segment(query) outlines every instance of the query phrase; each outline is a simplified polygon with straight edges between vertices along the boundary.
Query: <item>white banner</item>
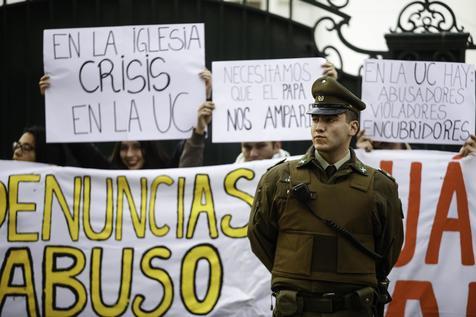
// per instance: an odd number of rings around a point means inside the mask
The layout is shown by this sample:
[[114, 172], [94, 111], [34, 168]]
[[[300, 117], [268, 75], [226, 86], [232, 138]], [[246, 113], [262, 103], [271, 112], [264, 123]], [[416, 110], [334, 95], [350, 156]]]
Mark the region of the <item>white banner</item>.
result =
[[181, 139], [189, 137], [196, 120], [196, 111], [205, 98], [204, 84], [197, 74], [204, 69], [204, 24], [174, 24], [91, 28], [53, 29], [44, 31], [44, 72], [50, 76], [50, 88], [45, 91], [47, 142], [117, 141], [122, 140]]
[[364, 64], [362, 84], [362, 99], [367, 105], [367, 109], [361, 113], [361, 128], [365, 130], [367, 135], [377, 141], [388, 141], [408, 143], [447, 144], [461, 145], [475, 130], [475, 74], [474, 65], [458, 63], [426, 62], [367, 59]]
[[324, 73], [321, 65], [325, 63], [325, 58], [297, 58], [291, 59], [232, 61], [212, 62], [213, 82], [213, 99], [216, 104], [216, 109], [214, 113], [212, 142], [244, 142], [298, 140], [308, 140], [311, 118], [306, 113], [314, 100], [311, 93], [312, 83]]
[[[121, 315], [128, 316], [270, 316], [270, 275], [251, 252], [246, 235], [246, 226], [255, 189], [260, 177], [274, 161], [261, 161], [242, 164], [183, 169], [128, 171], [111, 171], [60, 167], [0, 160], [0, 314], [7, 316], [48, 316], [57, 314], [91, 316]], [[476, 157], [452, 160], [452, 153], [423, 151], [375, 151], [371, 153], [358, 152], [358, 156], [372, 165], [390, 170], [397, 179], [405, 216], [406, 240], [397, 266], [390, 275], [393, 301], [387, 308], [387, 316], [471, 316], [476, 314], [476, 269], [474, 251], [476, 238]]]

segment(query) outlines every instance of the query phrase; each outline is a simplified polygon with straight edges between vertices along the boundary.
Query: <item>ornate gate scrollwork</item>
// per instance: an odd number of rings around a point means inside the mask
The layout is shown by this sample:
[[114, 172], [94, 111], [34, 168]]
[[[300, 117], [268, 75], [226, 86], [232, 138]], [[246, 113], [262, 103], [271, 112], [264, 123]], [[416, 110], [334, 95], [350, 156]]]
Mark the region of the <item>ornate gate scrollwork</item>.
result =
[[[458, 25], [455, 14], [451, 8], [441, 1], [422, 0], [420, 1], [414, 1], [406, 5], [399, 13], [396, 27], [389, 30], [391, 34], [439, 34], [443, 33], [448, 34], [455, 34], [468, 35], [466, 45], [464, 49], [476, 49], [472, 36], [468, 33], [464, 33], [464, 27]], [[345, 47], [356, 53], [367, 55], [363, 58], [383, 58], [392, 57], [391, 52], [387, 51], [375, 50], [363, 48], [353, 44], [346, 38], [343, 32], [343, 27], [350, 27], [350, 22], [352, 17], [344, 13], [343, 9], [348, 6], [350, 0], [344, 0], [337, 4], [337, 1], [329, 0], [324, 1], [312, 0], [301, 0], [323, 10], [327, 13], [315, 22], [313, 29], [315, 35], [320, 27], [325, 27], [326, 31], [336, 33], [339, 40]], [[344, 69], [344, 64], [343, 55], [335, 45], [326, 44], [322, 47], [318, 47], [319, 43], [315, 42], [315, 49], [328, 57], [332, 55], [338, 60], [337, 67]], [[439, 58], [436, 53], [435, 58]]]

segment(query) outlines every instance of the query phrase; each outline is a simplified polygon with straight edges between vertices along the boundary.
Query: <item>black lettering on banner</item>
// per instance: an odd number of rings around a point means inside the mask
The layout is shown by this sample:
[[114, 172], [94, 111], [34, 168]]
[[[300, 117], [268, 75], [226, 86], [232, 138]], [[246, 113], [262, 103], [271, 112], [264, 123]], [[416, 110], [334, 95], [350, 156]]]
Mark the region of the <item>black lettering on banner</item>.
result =
[[267, 109], [263, 127], [265, 129], [270, 128], [274, 129], [300, 127], [310, 127], [310, 116], [306, 115], [306, 106], [302, 104], [296, 106], [292, 104], [290, 105], [285, 104], [283, 105], [268, 106]]
[[249, 101], [252, 99], [251, 96], [251, 86], [249, 85], [243, 86], [233, 85], [230, 90], [232, 100], [237, 101]]
[[93, 56], [97, 57], [104, 56], [108, 54], [108, 50], [110, 47], [114, 49], [115, 55], [118, 55], [117, 48], [115, 42], [114, 32], [111, 30], [109, 30], [105, 45], [103, 47], [103, 52], [99, 51], [99, 53], [96, 49], [96, 42], [97, 44], [96, 37], [96, 33], [97, 32], [93, 31], [93, 38], [92, 36], [93, 44]]
[[[99, 102], [94, 110], [91, 104], [85, 105], [76, 105], [72, 106], [73, 132], [75, 135], [84, 134], [88, 134], [93, 132], [93, 127], [95, 127], [95, 130], [100, 133], [102, 132], [102, 114], [101, 105]], [[87, 111], [87, 116], [83, 114]]]
[[95, 88], [89, 89], [85, 86], [85, 84], [83, 78], [83, 72], [85, 68], [86, 65], [90, 64], [94, 64], [95, 62], [91, 60], [87, 60], [89, 61], [85, 61], [81, 66], [78, 74], [79, 80], [79, 82], [83, 90], [88, 93], [92, 93], [96, 92], [99, 88], [99, 83]]
[[[120, 89], [116, 89], [114, 79], [113, 73], [114, 67], [114, 63], [111, 59], [105, 58], [98, 63], [99, 75], [100, 91], [103, 92], [104, 90], [104, 82], [109, 76], [110, 78], [110, 86], [112, 90], [112, 91], [116, 93], [121, 91]], [[103, 64], [105, 64], [104, 68], [103, 69]]]
[[[132, 82], [136, 80], [141, 80], [142, 84], [139, 89], [135, 90], [131, 90], [128, 88], [127, 92], [133, 94], [139, 93], [143, 91], [147, 85], [145, 77], [142, 75], [137, 74], [136, 76], [131, 77], [131, 66], [134, 64], [138, 64], [140, 68], [142, 66], [142, 62], [138, 59], [134, 59], [128, 63], [126, 67], [126, 73], [127, 79], [131, 81]], [[125, 87], [125, 84], [122, 85]]]
[[158, 87], [154, 84], [152, 86], [154, 90], [160, 92], [164, 90], [169, 87], [171, 79], [170, 75], [166, 72], [160, 72], [156, 75], [154, 75], [153, 70], [154, 63], [157, 61], [162, 61], [160, 62], [165, 63], [164, 59], [160, 57], [155, 57], [155, 58], [151, 60], [150, 64], [148, 67], [148, 73], [151, 77], [155, 79], [160, 77], [164, 77], [165, 81], [162, 85]]
[[122, 129], [118, 128], [117, 107], [115, 99], [113, 102], [114, 116], [114, 132], [127, 132], [127, 129]]
[[[172, 306], [174, 299], [174, 287], [173, 280], [166, 270], [153, 266], [153, 259], [160, 259], [167, 260], [171, 257], [172, 253], [167, 247], [163, 246], [158, 246], [147, 249], [141, 259], [141, 272], [147, 277], [160, 283], [163, 289], [163, 295], [156, 307], [147, 311], [142, 305], [145, 300], [145, 295], [139, 293], [134, 298], [132, 302], [132, 312], [135, 316], [139, 316], [147, 314], [151, 316], [156, 316], [160, 317], [165, 315]], [[157, 296], [154, 294], [147, 294], [155, 299]]]
[[129, 119], [128, 127], [128, 131], [129, 133], [132, 129], [131, 126], [133, 121], [137, 121], [137, 125], [139, 129], [139, 131], [142, 131], [142, 128], [140, 118], [136, 104], [136, 103], [134, 99], [132, 99], [130, 104]]
[[234, 130], [232, 131], [251, 130], [252, 126], [252, 122], [248, 119], [247, 115], [250, 111], [250, 107], [244, 106], [246, 107], [240, 107], [233, 109], [232, 113], [230, 109], [227, 109], [227, 131]]
[[191, 47], [198, 48], [202, 47], [202, 41], [200, 37], [198, 28], [195, 24], [190, 27], [184, 26], [182, 28], [166, 26], [133, 28], [133, 42], [132, 44], [134, 53], [139, 52], [147, 53], [154, 52], [173, 51], [190, 50]]
[[369, 136], [390, 139], [399, 139], [404, 140], [408, 139], [421, 140], [426, 140], [430, 138], [446, 141], [464, 142], [469, 137], [470, 133], [467, 127], [471, 123], [468, 121], [445, 119], [447, 120], [437, 121], [430, 123], [425, 121], [419, 120], [396, 121], [386, 120], [375, 121], [369, 120], [364, 120], [362, 123], [362, 127], [368, 132]]
[[90, 270], [91, 292], [91, 307], [98, 316], [120, 316], [124, 314], [128, 308], [129, 300], [131, 296], [131, 290], [133, 270], [134, 248], [122, 248], [122, 256], [120, 264], [121, 273], [120, 280], [113, 285], [119, 285], [119, 291], [116, 302], [110, 305], [105, 303], [102, 297], [103, 271], [102, 262], [103, 264], [103, 248], [95, 247], [92, 249]]
[[[0, 271], [0, 315], [3, 315], [2, 312], [6, 301], [8, 297], [24, 297], [27, 303], [26, 307], [28, 316], [40, 316], [39, 308], [37, 298], [35, 282], [34, 278], [35, 274], [34, 270], [33, 259], [29, 248], [25, 247], [19, 248], [10, 248], [6, 251]], [[23, 279], [21, 284], [17, 281], [13, 284], [13, 279], [16, 270], [20, 270]]]
[[175, 118], [176, 109], [177, 105], [179, 105], [178, 101], [179, 97], [184, 96], [190, 94], [187, 92], [181, 92], [177, 94], [172, 103], [172, 95], [170, 94], [169, 93], [170, 103], [172, 106], [172, 112], [171, 110], [172, 116], [172, 121], [175, 127], [178, 131], [186, 133], [187, 132], [191, 131], [193, 128], [193, 127], [186, 128], [182, 128], [177, 125]]
[[[189, 250], [182, 259], [182, 264], [180, 282], [181, 290], [180, 294], [185, 307], [190, 314], [199, 315], [205, 315], [211, 312], [216, 305], [220, 297], [223, 283], [223, 267], [219, 252], [213, 245], [205, 243], [196, 246]], [[208, 265], [209, 274], [208, 275], [208, 287], [202, 297], [197, 292], [196, 281], [199, 261], [205, 261]]]
[[[80, 39], [79, 32], [76, 32], [76, 40], [71, 33], [66, 34], [64, 33], [52, 33], [53, 45], [53, 51], [54, 59], [69, 59], [73, 57], [73, 49], [77, 55], [74, 57], [80, 57]], [[65, 45], [67, 48], [67, 55], [64, 51]], [[63, 50], [59, 49], [63, 48]]]
[[[86, 266], [86, 257], [84, 253], [80, 248], [76, 248], [69, 246], [57, 246], [49, 245], [44, 248], [43, 261], [43, 297], [42, 316], [53, 316], [57, 315], [68, 316], [75, 316], [84, 311], [87, 303], [87, 291], [85, 285], [77, 278], [84, 270]], [[72, 302], [69, 306], [63, 307], [69, 303], [64, 303], [64, 298], [56, 295], [56, 288], [69, 290], [73, 296]], [[71, 261], [61, 261], [62, 265], [58, 266], [59, 258], [67, 258]], [[62, 298], [61, 302], [56, 301], [58, 298]], [[65, 266], [65, 263], [71, 263], [69, 266]]]
[[[194, 128], [190, 126], [189, 128], [181, 127], [177, 124], [175, 117], [176, 111], [176, 107], [180, 105], [185, 105], [178, 103], [179, 99], [189, 94], [186, 92], [180, 92], [174, 97], [169, 92], [168, 97], [168, 109], [165, 105], [167, 102], [163, 102], [157, 101], [155, 95], [152, 96], [152, 103], [153, 111], [155, 126], [158, 131], [162, 133], [168, 132], [172, 124], [177, 130], [185, 133], [190, 131]], [[167, 113], [163, 111], [165, 110], [169, 110], [168, 116], [168, 124], [165, 129], [161, 129], [159, 119], [166, 118]]]
[[[426, 81], [430, 86], [434, 86], [436, 83], [436, 81], [430, 79], [430, 70], [431, 66], [433, 66], [436, 64], [434, 62], [428, 63], [419, 63], [415, 62], [414, 65], [414, 81], [419, 85], [423, 84]], [[420, 70], [422, 66], [423, 70]], [[420, 65], [421, 67], [418, 66]]]
[[[160, 107], [160, 115], [158, 115], [158, 111], [157, 107], [164, 103], [156, 103], [156, 98], [154, 94], [152, 97], [152, 102], [154, 118], [155, 126], [158, 131], [162, 133], [168, 132], [172, 124], [172, 120], [173, 112], [172, 114], [173, 108], [172, 106], [169, 102], [169, 106], [168, 111], [169, 109], [168, 118], [168, 124], [166, 128], [164, 129], [161, 128], [159, 122], [158, 118], [165, 118], [167, 117], [167, 113], [165, 113], [163, 109], [167, 107]], [[169, 93], [169, 100], [171, 100], [171, 97]]]
[[304, 89], [303, 83], [283, 83], [282, 86], [282, 100], [291, 100], [302, 99], [306, 99], [306, 95]]

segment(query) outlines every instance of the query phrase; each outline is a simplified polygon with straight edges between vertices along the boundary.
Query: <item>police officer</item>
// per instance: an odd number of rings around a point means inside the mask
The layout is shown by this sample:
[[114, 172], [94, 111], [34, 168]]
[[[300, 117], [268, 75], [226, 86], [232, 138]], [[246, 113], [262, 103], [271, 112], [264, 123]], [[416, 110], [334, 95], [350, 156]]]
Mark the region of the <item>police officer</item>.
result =
[[385, 279], [397, 260], [403, 241], [402, 211], [395, 180], [385, 173], [365, 165], [357, 159], [354, 152], [350, 147], [351, 138], [359, 132], [358, 114], [366, 107], [362, 101], [331, 77], [321, 77], [314, 82], [311, 93], [316, 100], [308, 114], [312, 115], [312, 125], [311, 129], [313, 145], [301, 159], [282, 162], [271, 168], [261, 178], [256, 193], [248, 227], [248, 236], [254, 253], [272, 274], [272, 290], [277, 299], [273, 316], [375, 316], [383, 313], [383, 304], [389, 300], [385, 287]]

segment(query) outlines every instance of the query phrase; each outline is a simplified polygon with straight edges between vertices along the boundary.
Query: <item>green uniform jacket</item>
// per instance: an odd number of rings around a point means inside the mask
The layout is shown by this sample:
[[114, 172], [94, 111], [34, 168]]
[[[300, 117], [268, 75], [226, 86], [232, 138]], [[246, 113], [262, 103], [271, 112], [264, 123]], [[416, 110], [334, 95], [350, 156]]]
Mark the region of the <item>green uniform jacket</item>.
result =
[[[332, 291], [326, 286], [334, 284], [367, 285], [376, 287], [377, 280], [386, 277], [398, 259], [403, 241], [403, 231], [401, 203], [398, 197], [397, 184], [389, 175], [366, 166], [355, 158], [355, 154], [351, 149], [351, 159], [347, 162], [329, 179], [315, 158], [312, 146], [300, 160], [281, 163], [268, 170], [261, 178], [256, 193], [248, 227], [248, 234], [253, 252], [272, 273], [273, 289], [289, 288], [313, 292], [324, 291]], [[315, 213], [324, 218], [332, 220], [350, 232], [368, 248], [384, 256], [382, 260], [377, 261], [359, 250], [340, 234], [326, 226], [303, 204], [296, 199], [290, 190], [295, 185], [302, 182], [308, 184], [310, 190], [316, 197], [312, 198], [311, 205]]]

